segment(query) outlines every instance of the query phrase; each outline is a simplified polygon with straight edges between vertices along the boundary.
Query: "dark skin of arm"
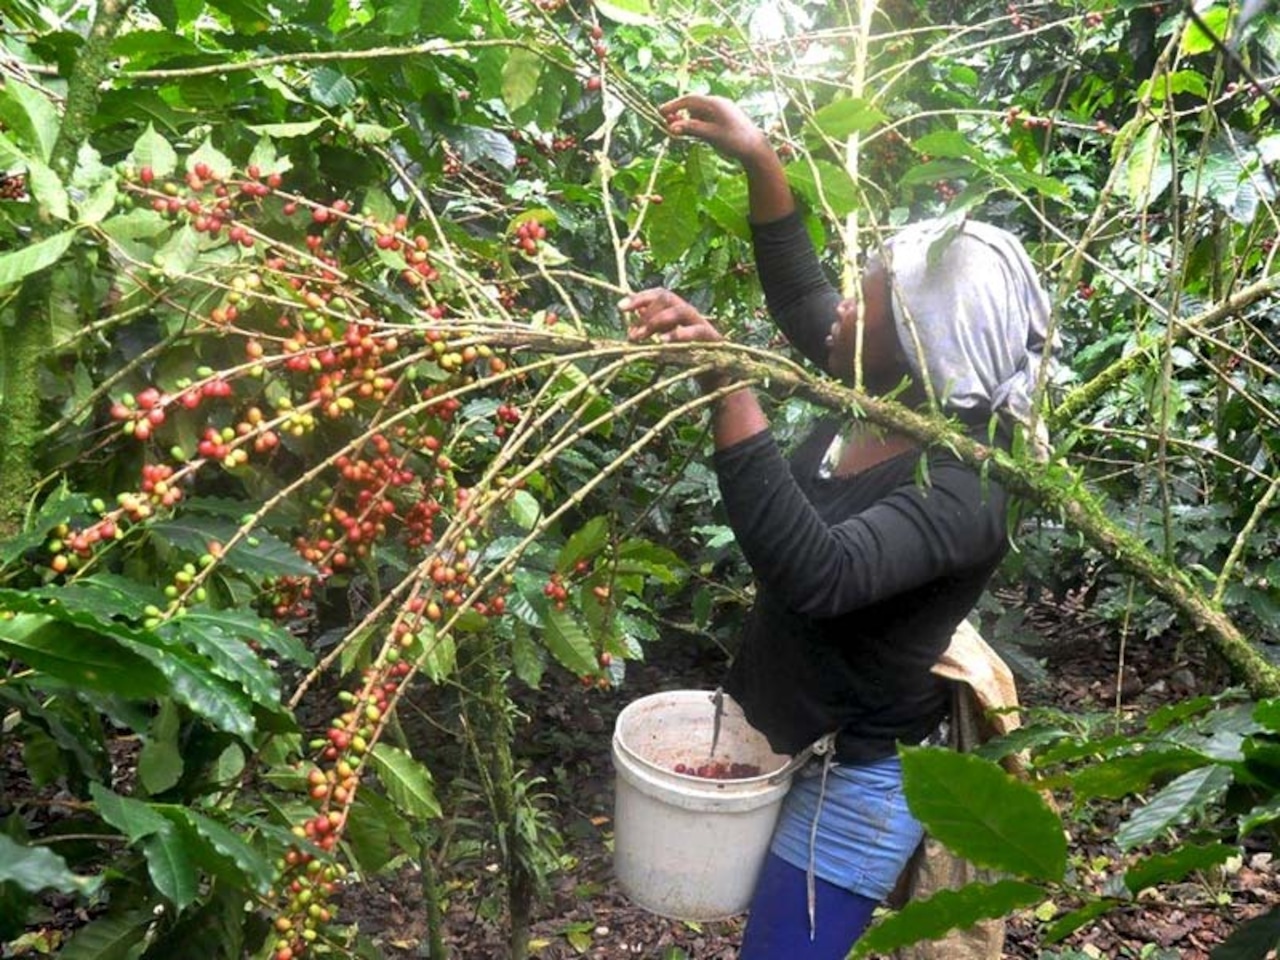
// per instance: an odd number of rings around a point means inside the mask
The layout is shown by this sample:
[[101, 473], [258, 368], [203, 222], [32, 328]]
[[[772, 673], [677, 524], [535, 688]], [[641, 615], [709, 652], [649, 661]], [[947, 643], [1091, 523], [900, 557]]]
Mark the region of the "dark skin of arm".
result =
[[[660, 111], [667, 119], [669, 134], [703, 140], [725, 156], [740, 163], [748, 175], [750, 218], [759, 223], [783, 218], [796, 207], [780, 161], [761, 130], [730, 100], [718, 97], [686, 96], [661, 104]], [[641, 341], [653, 336], [665, 342], [719, 342], [724, 339], [712, 322], [680, 297], [665, 289], [650, 289], [625, 298], [619, 309], [631, 315], [628, 338]], [[769, 425], [753, 392], [744, 388], [723, 398], [716, 406], [712, 425], [716, 449], [722, 449], [765, 430]]]

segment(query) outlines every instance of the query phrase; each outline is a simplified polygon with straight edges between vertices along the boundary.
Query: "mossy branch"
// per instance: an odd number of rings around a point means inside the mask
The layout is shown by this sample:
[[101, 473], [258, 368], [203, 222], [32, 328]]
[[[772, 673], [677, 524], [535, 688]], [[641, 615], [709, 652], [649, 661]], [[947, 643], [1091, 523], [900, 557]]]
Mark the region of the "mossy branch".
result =
[[[1069, 393], [1051, 415], [1051, 426], [1058, 428], [1066, 428], [1111, 389], [1149, 361], [1145, 350], [1137, 350], [1110, 364], [1090, 380]], [[1265, 278], [1238, 291], [1212, 307], [1186, 320], [1173, 320], [1173, 334], [1179, 339], [1239, 313], [1252, 304], [1280, 290], [1280, 274]]]

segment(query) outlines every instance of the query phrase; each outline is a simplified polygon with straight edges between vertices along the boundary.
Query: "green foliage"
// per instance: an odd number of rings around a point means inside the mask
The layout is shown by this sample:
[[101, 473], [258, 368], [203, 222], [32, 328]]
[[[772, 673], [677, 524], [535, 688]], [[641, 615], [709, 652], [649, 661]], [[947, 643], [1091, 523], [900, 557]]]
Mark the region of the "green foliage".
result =
[[1124, 883], [1129, 892], [1135, 896], [1144, 889], [1180, 879], [1195, 871], [1203, 871], [1222, 864], [1236, 854], [1236, 847], [1215, 841], [1214, 843], [1188, 845], [1165, 855], [1154, 855], [1136, 864], [1125, 872]]
[[78, 930], [57, 955], [65, 960], [122, 960], [136, 956], [140, 942], [152, 920], [152, 912], [145, 910], [136, 910], [131, 912], [102, 917]]
[[997, 765], [975, 756], [939, 748], [919, 748], [902, 750], [903, 778], [913, 813], [940, 842], [977, 865], [1031, 878], [1052, 881], [1061, 879], [1066, 866], [1067, 848], [1060, 821], [1034, 788], [1004, 773]]
[[426, 820], [440, 816], [441, 810], [433, 789], [429, 771], [405, 752], [384, 744], [377, 744], [371, 754], [375, 771], [385, 787], [389, 798], [404, 815], [412, 820]]
[[47, 849], [25, 847], [0, 834], [0, 853], [4, 854], [3, 866], [0, 866], [0, 883], [11, 884], [29, 893], [35, 893], [50, 889], [65, 893], [88, 892], [95, 886], [72, 874], [65, 861]]
[[1211, 955], [1212, 960], [1252, 960], [1259, 957], [1264, 957], [1275, 948], [1280, 939], [1280, 916], [1277, 911], [1273, 910], [1242, 924], [1221, 944], [1215, 948]]
[[953, 929], [969, 927], [978, 920], [1002, 917], [1017, 908], [1032, 904], [1042, 896], [1042, 889], [1035, 884], [1014, 880], [1002, 880], [992, 884], [970, 884], [958, 890], [942, 890], [927, 899], [911, 902], [895, 915], [879, 923], [859, 940], [852, 956], [861, 957], [874, 953], [888, 952], [918, 941], [936, 939]]
[[45, 269], [58, 261], [65, 254], [76, 234], [75, 229], [62, 231], [21, 250], [17, 250], [0, 255], [0, 286], [15, 284], [27, 277]]
[[1121, 828], [1116, 837], [1117, 844], [1124, 850], [1149, 843], [1171, 829], [1202, 813], [1210, 803], [1221, 799], [1231, 781], [1231, 770], [1221, 766], [1208, 766], [1186, 773], [1172, 781], [1161, 790]]
[[[1170, 705], [1121, 731], [1110, 716], [1066, 715], [1050, 709], [1033, 710], [1029, 724], [984, 746], [981, 757], [959, 755], [930, 747], [903, 750], [904, 783], [911, 808], [929, 831], [957, 855], [1005, 876], [1029, 883], [1019, 902], [1077, 903], [1059, 916], [1045, 915], [1044, 942], [1057, 942], [1118, 906], [1135, 901], [1145, 889], [1212, 874], [1240, 854], [1243, 835], [1272, 820], [1256, 803], [1263, 799], [1268, 812], [1275, 787], [1273, 745], [1276, 717], [1270, 700], [1256, 705], [1242, 701], [1238, 692], [1230, 691]], [[952, 895], [915, 902], [873, 929], [878, 938], [883, 925], [886, 949], [917, 939], [930, 939], [1008, 910], [992, 911], [983, 883], [972, 883]], [[1105, 865], [1114, 875], [1105, 883], [1085, 884], [1080, 865], [1068, 870], [1064, 828], [1086, 833], [1094, 813], [1110, 819], [1114, 801], [1140, 797], [1113, 835], [1116, 860]], [[1061, 819], [1047, 808], [1040, 790], [1068, 789], [1074, 806], [1071, 816]], [[1032, 774], [1030, 783], [1011, 779], [994, 760], [1021, 752]]]

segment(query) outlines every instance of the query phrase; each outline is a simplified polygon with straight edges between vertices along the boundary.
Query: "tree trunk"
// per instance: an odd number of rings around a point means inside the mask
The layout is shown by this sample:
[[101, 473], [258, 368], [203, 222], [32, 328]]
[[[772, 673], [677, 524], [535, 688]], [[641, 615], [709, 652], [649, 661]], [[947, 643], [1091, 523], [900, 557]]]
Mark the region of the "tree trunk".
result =
[[[26, 278], [18, 302], [17, 323], [3, 334], [5, 348], [0, 359], [0, 422], [6, 426], [0, 433], [0, 540], [16, 534], [38, 478], [34, 459], [40, 436], [39, 368], [50, 347], [49, 315], [52, 291], [52, 267]], [[74, 169], [80, 145], [87, 141], [90, 122], [99, 105], [101, 85], [107, 75], [109, 47], [123, 23], [132, 0], [107, 0], [99, 5], [86, 42], [69, 79], [65, 110], [49, 159], [49, 165], [65, 183]], [[32, 228], [30, 243], [36, 243], [61, 230], [64, 225], [39, 220]]]
[[420, 844], [419, 861], [421, 876], [420, 884], [427, 914], [427, 934], [423, 954], [429, 960], [449, 960], [449, 952], [444, 942], [443, 935], [444, 916], [440, 906], [440, 893], [435, 863], [432, 854], [432, 843], [424, 839]]
[[469, 698], [468, 707], [476, 761], [492, 813], [503, 862], [503, 874], [507, 887], [509, 960], [527, 960], [536, 881], [525, 835], [519, 828], [520, 798], [512, 750], [513, 732], [510, 719], [506, 681], [496, 637], [489, 631], [477, 636], [474, 646], [477, 696]]

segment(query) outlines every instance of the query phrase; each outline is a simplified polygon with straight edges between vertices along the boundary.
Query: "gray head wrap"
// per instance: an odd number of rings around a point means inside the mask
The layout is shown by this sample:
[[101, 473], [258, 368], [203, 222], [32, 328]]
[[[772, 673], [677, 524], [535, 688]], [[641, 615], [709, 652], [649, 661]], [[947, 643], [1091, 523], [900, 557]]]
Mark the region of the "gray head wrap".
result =
[[886, 243], [886, 260], [891, 280], [893, 311], [899, 338], [913, 373], [940, 404], [958, 412], [995, 413], [1029, 426], [1036, 423], [1035, 437], [1045, 443], [1042, 418], [1033, 417], [1033, 398], [1042, 364], [1048, 360], [1055, 345], [1049, 342], [1049, 298], [1019, 239], [1003, 229], [975, 221], [929, 220], [905, 228]]

